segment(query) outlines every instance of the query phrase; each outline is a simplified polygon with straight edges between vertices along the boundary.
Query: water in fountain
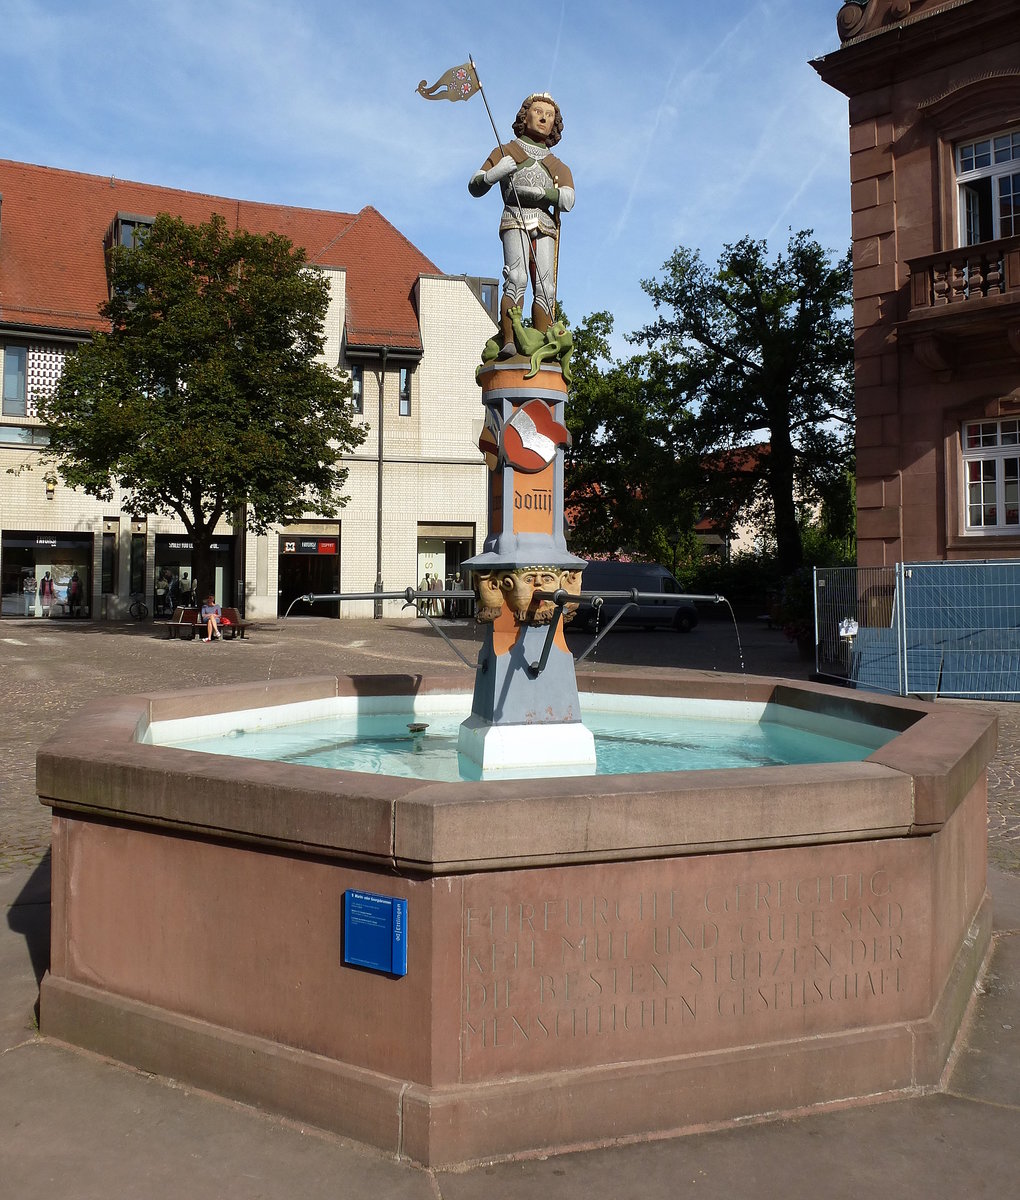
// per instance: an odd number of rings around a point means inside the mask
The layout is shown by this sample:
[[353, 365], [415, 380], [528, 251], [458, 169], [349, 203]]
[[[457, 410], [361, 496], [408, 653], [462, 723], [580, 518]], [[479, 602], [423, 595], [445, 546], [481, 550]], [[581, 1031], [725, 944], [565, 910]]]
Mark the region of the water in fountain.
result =
[[685, 701], [681, 706], [650, 697], [611, 697], [582, 694], [583, 720], [595, 736], [596, 760], [595, 768], [518, 765], [511, 769], [486, 772], [457, 750], [458, 731], [465, 714], [469, 697], [451, 697], [424, 712], [407, 696], [404, 706], [374, 713], [348, 712], [301, 720], [301, 706], [295, 706], [291, 723], [282, 709], [246, 714], [226, 714], [213, 729], [207, 720], [189, 730], [178, 722], [151, 731], [151, 740], [181, 749], [353, 771], [453, 782], [466, 779], [540, 777], [561, 774], [620, 774], [862, 760], [889, 736], [888, 732], [832, 718], [823, 723], [777, 705], [731, 702]]

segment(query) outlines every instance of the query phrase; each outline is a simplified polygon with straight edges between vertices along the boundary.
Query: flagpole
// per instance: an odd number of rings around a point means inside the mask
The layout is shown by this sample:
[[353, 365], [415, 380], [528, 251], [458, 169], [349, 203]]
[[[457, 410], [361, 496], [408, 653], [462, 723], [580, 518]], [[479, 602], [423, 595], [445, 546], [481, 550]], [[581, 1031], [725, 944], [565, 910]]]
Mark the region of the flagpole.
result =
[[[535, 275], [533, 283], [541, 278], [530, 237], [527, 232], [523, 210], [517, 191], [513, 173], [509, 178], [510, 187], [521, 225], [520, 231], [526, 259], [532, 262], [535, 268]], [[502, 157], [507, 155], [504, 147], [487, 100], [477, 67], [470, 53], [469, 62], [478, 83], [478, 88], [481, 95]], [[543, 281], [541, 290], [551, 321], [555, 319], [555, 313]], [[557, 266], [558, 264], [558, 230], [557, 228], [556, 248]]]
[[484, 103], [501, 155], [505, 156], [506, 152], [502, 142], [483, 88], [477, 68], [472, 56], [469, 55], [469, 62], [478, 83], [478, 87]]
[[[560, 245], [560, 233], [561, 229], [560, 212], [558, 208], [554, 206], [555, 240], [554, 268], [553, 279], [553, 292], [554, 296], [553, 303], [555, 309], [555, 298], [558, 287], [558, 276]], [[554, 176], [553, 181], [553, 186], [558, 189], [558, 178]], [[556, 320], [556, 314], [554, 310], [550, 315], [553, 322]]]

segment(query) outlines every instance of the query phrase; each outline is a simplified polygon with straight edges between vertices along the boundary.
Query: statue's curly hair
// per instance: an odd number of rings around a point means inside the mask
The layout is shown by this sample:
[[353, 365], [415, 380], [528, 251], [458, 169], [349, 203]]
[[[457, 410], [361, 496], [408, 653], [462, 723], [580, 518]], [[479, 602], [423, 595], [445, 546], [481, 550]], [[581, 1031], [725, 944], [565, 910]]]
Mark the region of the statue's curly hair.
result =
[[562, 136], [563, 126], [563, 119], [559, 106], [548, 93], [533, 93], [524, 100], [514, 121], [512, 128], [515, 136], [520, 137], [525, 133], [527, 112], [535, 101], [543, 101], [552, 105], [556, 111], [552, 130], [546, 141], [546, 145], [551, 148], [559, 142]]

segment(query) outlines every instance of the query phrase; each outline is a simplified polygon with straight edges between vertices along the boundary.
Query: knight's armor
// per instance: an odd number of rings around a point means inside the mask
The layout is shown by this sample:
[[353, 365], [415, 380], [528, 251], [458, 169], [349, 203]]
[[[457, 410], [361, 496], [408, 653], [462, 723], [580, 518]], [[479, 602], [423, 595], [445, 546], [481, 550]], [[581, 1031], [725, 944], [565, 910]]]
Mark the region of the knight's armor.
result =
[[499, 230], [504, 253], [503, 290], [500, 307], [500, 326], [503, 345], [498, 357], [505, 358], [515, 353], [511, 309], [522, 304], [529, 276], [533, 278], [532, 322], [541, 333], [548, 329], [555, 312], [556, 221], [553, 214], [557, 211], [568, 211], [573, 207], [575, 196], [571, 171], [546, 146], [529, 138], [518, 136], [504, 147], [498, 146], [467, 184], [472, 196], [483, 196], [494, 183], [499, 183], [503, 201]]
[[[525, 229], [528, 233], [543, 236], [555, 236], [556, 225], [548, 210], [549, 202], [545, 199], [526, 198], [525, 189], [536, 188], [543, 192], [550, 187], [558, 186], [543, 161], [550, 155], [549, 149], [516, 139], [514, 145], [524, 151], [528, 160], [527, 164], [518, 168], [514, 174], [500, 181], [504, 205], [499, 227], [500, 235], [509, 230]], [[562, 188], [559, 207], [568, 212], [573, 202], [573, 189]], [[515, 188], [519, 194], [519, 206]]]

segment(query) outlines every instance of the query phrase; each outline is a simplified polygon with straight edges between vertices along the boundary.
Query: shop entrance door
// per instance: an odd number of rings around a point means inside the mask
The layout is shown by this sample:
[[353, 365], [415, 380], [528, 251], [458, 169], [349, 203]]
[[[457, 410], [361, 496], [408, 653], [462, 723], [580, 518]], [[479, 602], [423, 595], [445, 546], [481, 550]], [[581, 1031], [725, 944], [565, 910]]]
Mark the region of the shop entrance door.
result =
[[[281, 537], [278, 579], [278, 616], [284, 616], [295, 599], [306, 594], [334, 594], [339, 592], [339, 559], [337, 538]], [[318, 616], [339, 617], [339, 601], [313, 604], [297, 603], [291, 611], [290, 616]]]

